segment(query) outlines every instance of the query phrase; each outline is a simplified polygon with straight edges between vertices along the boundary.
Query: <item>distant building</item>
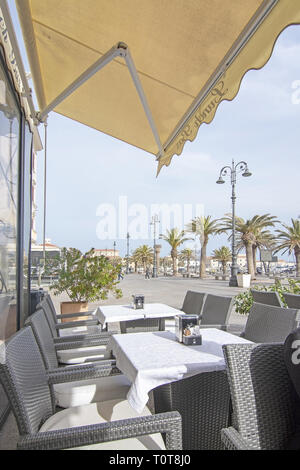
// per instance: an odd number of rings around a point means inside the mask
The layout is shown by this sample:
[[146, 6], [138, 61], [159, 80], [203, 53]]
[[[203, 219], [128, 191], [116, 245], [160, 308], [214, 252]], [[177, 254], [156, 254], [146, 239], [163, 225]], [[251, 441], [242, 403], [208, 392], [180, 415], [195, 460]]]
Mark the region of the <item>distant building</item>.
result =
[[295, 262], [293, 261], [287, 261], [282, 259], [278, 259], [277, 263], [274, 264], [278, 267], [290, 267], [295, 265]]
[[[207, 268], [210, 269], [217, 269], [221, 267], [221, 262], [211, 256], [208, 256], [207, 259]], [[237, 257], [237, 264], [239, 268], [243, 269], [247, 267], [247, 262], [246, 255], [244, 254], [238, 254]], [[230, 267], [231, 265], [231, 259], [228, 263], [227, 261], [227, 267]]]
[[[279, 268], [292, 267], [295, 263], [296, 262], [287, 261], [282, 259], [278, 259], [278, 260], [279, 261], [270, 263], [270, 268], [272, 269]], [[221, 267], [221, 263], [216, 259], [211, 256], [208, 256], [206, 265], [208, 269], [214, 269], [212, 270], [218, 269]], [[247, 259], [245, 254], [238, 254], [237, 257], [237, 264], [240, 269], [243, 270], [247, 269]], [[256, 266], [260, 268], [264, 267], [263, 266], [263, 262], [259, 260], [256, 261]], [[228, 269], [231, 265], [231, 259], [227, 264]], [[268, 263], [265, 263], [266, 264], [268, 265]]]
[[[42, 260], [44, 256], [44, 244], [33, 244], [31, 247], [31, 260], [32, 266], [37, 266], [41, 265], [40, 260]], [[51, 258], [55, 258], [60, 255], [61, 251], [60, 247], [56, 246], [57, 245], [52, 244], [50, 239], [46, 239], [45, 242], [45, 249], [46, 257], [47, 259]]]
[[245, 254], [238, 254], [237, 257], [237, 265], [241, 268], [246, 268], [247, 266], [247, 258]]
[[96, 257], [97, 256], [104, 256], [110, 259], [112, 258], [113, 259], [114, 257], [117, 258], [119, 257], [119, 250], [115, 249], [94, 249]]

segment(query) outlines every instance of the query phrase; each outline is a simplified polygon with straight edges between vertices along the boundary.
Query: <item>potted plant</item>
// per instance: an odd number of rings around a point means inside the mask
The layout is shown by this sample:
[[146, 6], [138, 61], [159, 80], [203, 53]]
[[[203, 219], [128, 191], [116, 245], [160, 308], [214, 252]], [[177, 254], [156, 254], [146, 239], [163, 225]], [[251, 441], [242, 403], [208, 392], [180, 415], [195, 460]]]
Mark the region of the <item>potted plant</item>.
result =
[[237, 279], [238, 287], [240, 287], [249, 288], [251, 284], [251, 274], [247, 273], [238, 273], [237, 275]]
[[[93, 302], [107, 299], [109, 293], [111, 292], [118, 298], [122, 296], [122, 291], [117, 287], [118, 281], [118, 274], [120, 270], [120, 265], [112, 265], [107, 257], [95, 255], [94, 248], [83, 255], [78, 249], [72, 248], [63, 248], [61, 254], [59, 267], [57, 271], [57, 280], [49, 287], [53, 291], [55, 296], [65, 292], [71, 300], [66, 302], [61, 302], [61, 314], [86, 312], [88, 309], [88, 302]], [[80, 317], [75, 317], [74, 319], [80, 319]]]

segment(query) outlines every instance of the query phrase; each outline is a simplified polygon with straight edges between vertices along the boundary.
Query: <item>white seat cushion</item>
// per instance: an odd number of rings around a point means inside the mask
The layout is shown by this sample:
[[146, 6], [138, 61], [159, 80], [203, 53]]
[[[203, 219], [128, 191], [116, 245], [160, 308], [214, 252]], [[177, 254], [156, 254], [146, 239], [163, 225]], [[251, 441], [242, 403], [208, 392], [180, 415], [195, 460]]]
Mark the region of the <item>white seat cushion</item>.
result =
[[92, 360], [92, 361], [104, 359], [111, 359], [111, 351], [107, 349], [106, 345], [100, 345], [102, 346], [84, 347], [66, 350], [57, 351], [57, 356], [59, 363], [64, 364], [76, 364], [85, 363]]
[[96, 402], [100, 402], [115, 399], [125, 399], [131, 384], [125, 376], [120, 374], [115, 376], [103, 377], [96, 379], [84, 380], [58, 384], [54, 384], [54, 391], [58, 406], [65, 408], [74, 407]]
[[[128, 404], [127, 400], [110, 400], [100, 403], [95, 403], [87, 405], [65, 409], [51, 416], [40, 428], [40, 432], [83, 426], [132, 418], [140, 416], [147, 416], [151, 415], [150, 410], [146, 407], [140, 415]], [[76, 449], [91, 450], [97, 449], [98, 450], [165, 450], [164, 443], [161, 434], [157, 433], [151, 435], [102, 443], [81, 447], [76, 447]]]

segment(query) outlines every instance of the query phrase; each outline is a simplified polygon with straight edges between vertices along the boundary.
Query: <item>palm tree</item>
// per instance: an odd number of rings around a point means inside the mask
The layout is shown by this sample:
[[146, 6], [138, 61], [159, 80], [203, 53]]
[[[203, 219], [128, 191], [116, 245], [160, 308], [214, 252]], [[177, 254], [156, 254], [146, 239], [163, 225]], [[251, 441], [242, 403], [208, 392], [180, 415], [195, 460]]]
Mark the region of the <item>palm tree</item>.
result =
[[213, 253], [213, 258], [216, 259], [221, 262], [222, 266], [223, 274], [224, 277], [226, 274], [226, 267], [227, 263], [231, 261], [232, 257], [232, 255], [231, 251], [228, 247], [224, 246], [223, 246], [218, 249], [215, 249]]
[[200, 263], [200, 278], [204, 278], [206, 275], [207, 243], [208, 245], [209, 236], [218, 233], [219, 223], [218, 219], [214, 220], [213, 221], [212, 216], [203, 216], [194, 218], [186, 227], [186, 231], [192, 233], [197, 237], [199, 237], [200, 242], [201, 246]]
[[[238, 234], [237, 243], [237, 249], [245, 248], [247, 262], [248, 272], [253, 279], [255, 275], [254, 264], [254, 260], [253, 256], [255, 247], [258, 242], [265, 227], [273, 226], [277, 219], [269, 214], [265, 214], [261, 216], [256, 215], [250, 219], [246, 220], [240, 217], [236, 217], [236, 230]], [[218, 232], [220, 233], [227, 232], [232, 230], [232, 214], [226, 214], [224, 218], [221, 219], [223, 223]], [[229, 237], [231, 240], [232, 234]]]
[[147, 245], [143, 245], [139, 247], [133, 252], [133, 253], [132, 257], [135, 263], [137, 263], [136, 265], [140, 263], [143, 265], [143, 269], [145, 273], [147, 265], [152, 263], [153, 261], [153, 249]]
[[282, 224], [286, 230], [275, 230], [278, 234], [278, 240], [280, 244], [276, 247], [275, 253], [282, 251], [284, 253], [288, 251], [289, 253], [294, 252], [295, 257], [296, 261], [296, 276], [299, 277], [300, 275], [300, 221], [295, 219], [291, 219], [292, 225], [290, 226]]
[[187, 274], [189, 278], [190, 272], [190, 262], [193, 257], [194, 257], [194, 253], [192, 249], [188, 248], [186, 248], [181, 251], [180, 256], [181, 259], [187, 262]]
[[170, 230], [167, 230], [167, 234], [165, 235], [160, 235], [160, 238], [166, 241], [170, 244], [171, 248], [171, 254], [173, 265], [173, 276], [176, 276], [178, 272], [177, 262], [178, 260], [178, 247], [186, 241], [190, 240], [190, 238], [185, 237], [185, 233], [183, 229], [181, 232], [178, 228], [174, 228]]

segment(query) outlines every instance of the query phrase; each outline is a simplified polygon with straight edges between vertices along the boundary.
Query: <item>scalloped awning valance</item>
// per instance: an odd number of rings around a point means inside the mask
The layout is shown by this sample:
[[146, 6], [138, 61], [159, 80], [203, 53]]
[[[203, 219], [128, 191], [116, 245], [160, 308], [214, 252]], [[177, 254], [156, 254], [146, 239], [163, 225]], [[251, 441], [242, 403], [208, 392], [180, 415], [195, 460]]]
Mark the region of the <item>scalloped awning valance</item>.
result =
[[[40, 110], [46, 114], [50, 109], [156, 155], [158, 160], [158, 173], [164, 165], [168, 167], [174, 154], [180, 155], [187, 140], [194, 140], [202, 123], [211, 122], [220, 103], [224, 100], [232, 100], [237, 94], [242, 78], [248, 70], [261, 68], [269, 59], [278, 35], [288, 25], [300, 23], [300, 1], [294, 0], [84, 0], [16, 0]], [[66, 90], [99, 59], [104, 61], [114, 45], [122, 43], [128, 46], [134, 67], [130, 69], [122, 54], [112, 56], [106, 65], [61, 100], [56, 99]]]

